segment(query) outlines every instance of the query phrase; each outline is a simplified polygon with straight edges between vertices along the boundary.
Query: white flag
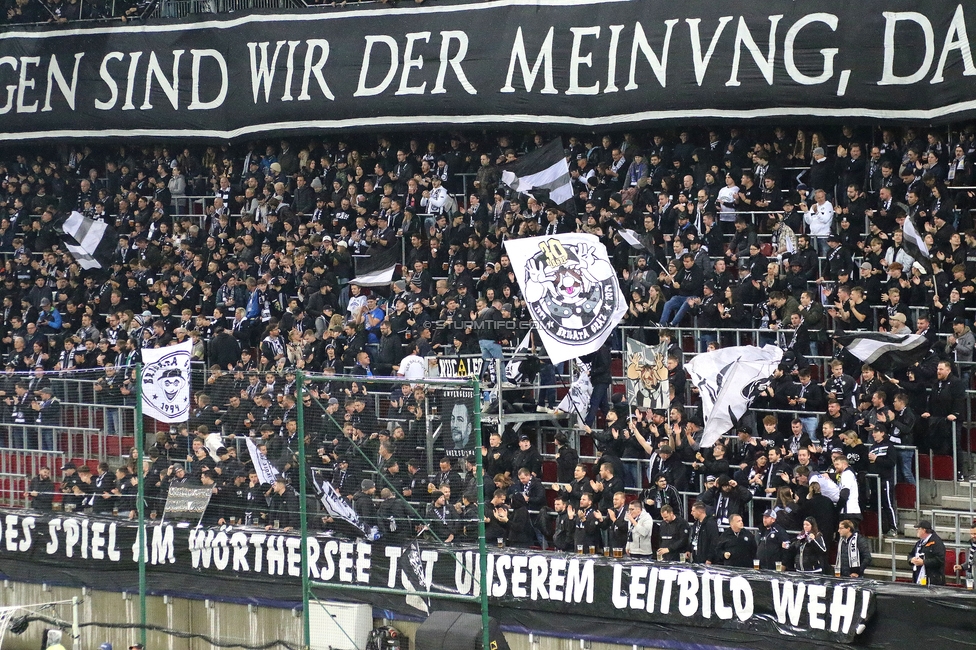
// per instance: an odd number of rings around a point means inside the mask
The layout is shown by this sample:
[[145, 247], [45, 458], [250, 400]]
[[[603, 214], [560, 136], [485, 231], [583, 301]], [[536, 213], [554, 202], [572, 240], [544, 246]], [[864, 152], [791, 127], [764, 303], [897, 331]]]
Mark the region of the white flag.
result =
[[594, 352], [600, 348], [626, 313], [627, 305], [605, 247], [596, 236], [585, 234], [569, 233], [549, 236], [507, 240], [505, 246], [537, 330], [552, 362], [558, 363]]
[[184, 422], [188, 420], [190, 407], [190, 365], [193, 342], [189, 340], [181, 344], [156, 349], [148, 348], [142, 350], [143, 367], [141, 388], [143, 412], [161, 422], [167, 423]]
[[273, 483], [279, 475], [278, 471], [273, 466], [267, 456], [260, 453], [255, 442], [251, 437], [245, 438], [252, 464], [257, 475], [259, 482], [263, 484], [269, 484]]
[[365, 528], [351, 504], [338, 493], [330, 482], [323, 480], [319, 481], [315, 472], [312, 477], [321, 493], [321, 501], [328, 515], [334, 519], [341, 519], [346, 521], [365, 533]]
[[768, 386], [772, 375], [779, 364], [779, 359], [754, 360], [748, 357], [734, 361], [719, 379], [721, 385], [713, 408], [704, 414], [705, 424], [700, 445], [708, 448], [736, 426], [758, 394]]
[[714, 407], [721, 385], [721, 380], [734, 362], [742, 358], [754, 361], [774, 361], [778, 364], [783, 355], [783, 350], [773, 345], [767, 345], [762, 348], [754, 346], [737, 346], [722, 348], [709, 352], [696, 355], [685, 367], [690, 375], [694, 385], [699, 390], [702, 412], [706, 419]]
[[566, 394], [555, 408], [562, 412], [571, 414], [575, 412], [581, 419], [585, 418], [590, 404], [593, 388], [589, 373], [590, 369], [588, 364], [577, 362], [578, 374]]

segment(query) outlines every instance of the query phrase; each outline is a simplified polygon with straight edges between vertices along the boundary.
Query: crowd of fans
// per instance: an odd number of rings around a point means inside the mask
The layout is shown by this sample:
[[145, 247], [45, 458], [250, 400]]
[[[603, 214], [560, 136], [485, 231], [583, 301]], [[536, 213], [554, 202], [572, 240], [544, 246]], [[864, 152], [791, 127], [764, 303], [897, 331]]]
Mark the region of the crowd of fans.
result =
[[[877, 134], [846, 126], [828, 140], [820, 133], [729, 129], [570, 137], [564, 139], [576, 196], [576, 216], [512, 194], [499, 184], [500, 166], [547, 142], [541, 135], [481, 139], [458, 133], [395, 142], [390, 136], [251, 143], [244, 146], [72, 148], [4, 152], [0, 175], [3, 326], [0, 339], [8, 373], [1, 377], [9, 446], [55, 448], [58, 404], [51, 378], [90, 374], [93, 401], [110, 407], [132, 404], [132, 368], [142, 349], [193, 340], [193, 357], [210, 368], [187, 425], [157, 436], [144, 477], [149, 511], [159, 513], [168, 486], [185, 480], [215, 486], [205, 523], [245, 522], [295, 527], [299, 453], [388, 538], [403, 539], [423, 531], [443, 541], [470, 540], [477, 536], [473, 456], [457, 465], [446, 457], [434, 477], [425, 472], [426, 392], [407, 383], [435, 372], [426, 357], [485, 353], [531, 321], [503, 243], [508, 238], [575, 231], [593, 233], [605, 245], [628, 297], [627, 335], [665, 348], [672, 393], [669, 408], [656, 411], [609, 398], [615, 338], [588, 359], [594, 395], [583, 425], [600, 458], [595, 466], [578, 465], [579, 451], [557, 437], [556, 480], [543, 482], [543, 457], [531, 438], [501, 425], [485, 442], [489, 538], [508, 544], [619, 552], [751, 565], [757, 543], [761, 562], [818, 570], [835, 531], [849, 542], [848, 569], [854, 566], [862, 511], [881, 491], [881, 532], [897, 534], [894, 482], [912, 482], [912, 445], [946, 453], [967, 409], [976, 244], [970, 212], [974, 130], [967, 127], [946, 141], [939, 132], [888, 128]], [[745, 333], [746, 341], [784, 346], [784, 361], [735, 439], [700, 449], [701, 418], [685, 380], [682, 349], [699, 339], [702, 350], [734, 343]], [[131, 461], [119, 469], [64, 466], [63, 507], [129, 515], [140, 475]], [[921, 362], [884, 376], [831, 344], [829, 332], [876, 330], [923, 333], [932, 347]], [[62, 246], [56, 223], [73, 209], [115, 228], [117, 249], [102, 271], [83, 271]], [[354, 255], [370, 256], [403, 246], [403, 275], [388, 287], [365, 289], [354, 283]], [[282, 483], [258, 483], [250, 458], [237, 459], [237, 440], [250, 435], [282, 475]], [[359, 384], [333, 380], [305, 392], [305, 431], [297, 430], [295, 377], [297, 371], [364, 378]], [[911, 216], [932, 247], [930, 274], [902, 246], [905, 216]], [[545, 410], [555, 405], [555, 390], [533, 393], [514, 387]], [[837, 355], [821, 377], [809, 358]], [[36, 507], [46, 506], [48, 491], [31, 489]], [[742, 524], [762, 520], [759, 538]], [[629, 244], [622, 230], [631, 229], [641, 245]], [[677, 492], [697, 493], [692, 508]], [[445, 195], [461, 195], [457, 211]], [[105, 426], [123, 427], [114, 414]]]

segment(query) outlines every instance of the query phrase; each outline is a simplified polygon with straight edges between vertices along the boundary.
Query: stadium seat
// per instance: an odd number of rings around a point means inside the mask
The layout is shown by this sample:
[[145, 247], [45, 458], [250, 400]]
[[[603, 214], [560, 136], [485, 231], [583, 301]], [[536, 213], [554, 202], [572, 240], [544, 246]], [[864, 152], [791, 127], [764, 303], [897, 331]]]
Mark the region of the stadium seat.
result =
[[945, 562], [945, 575], [951, 577], [956, 575], [954, 568], [954, 566], [957, 562], [956, 561], [956, 553], [955, 549], [946, 549]]
[[933, 474], [932, 478], [936, 480], [951, 481], [955, 479], [955, 470], [952, 456], [948, 455], [935, 455], [933, 458]]
[[874, 511], [863, 511], [862, 514], [863, 518], [859, 528], [861, 533], [870, 537], [879, 537], [879, 530], [878, 513]]
[[919, 477], [917, 478], [924, 479], [930, 479], [931, 475], [929, 467], [929, 455], [927, 454], [919, 453]]
[[916, 493], [915, 486], [905, 483], [899, 483], [895, 485], [896, 491], [896, 501], [897, 507], [908, 509], [915, 507], [916, 497]]
[[542, 467], [542, 482], [555, 482], [557, 478], [557, 467], [555, 461], [544, 461]]

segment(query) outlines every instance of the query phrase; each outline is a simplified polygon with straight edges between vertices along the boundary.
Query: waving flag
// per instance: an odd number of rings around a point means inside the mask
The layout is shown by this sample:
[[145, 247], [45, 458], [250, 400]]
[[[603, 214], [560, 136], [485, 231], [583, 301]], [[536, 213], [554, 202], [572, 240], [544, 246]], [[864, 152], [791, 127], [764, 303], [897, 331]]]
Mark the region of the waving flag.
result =
[[117, 236], [113, 228], [101, 221], [97, 221], [85, 216], [75, 210], [64, 221], [61, 225], [62, 234], [61, 239], [67, 249], [83, 269], [93, 269], [106, 268], [110, 266], [117, 243]]
[[551, 236], [506, 240], [505, 246], [537, 331], [553, 364], [594, 352], [600, 348], [626, 313], [627, 306], [605, 246], [594, 235], [570, 233]]
[[371, 248], [369, 257], [356, 258], [355, 263], [356, 276], [350, 283], [362, 286], [385, 286], [392, 283], [397, 264], [401, 261], [401, 248], [397, 245], [387, 249], [379, 249]]
[[698, 354], [685, 365], [695, 387], [699, 389], [703, 413], [709, 413], [714, 407], [721, 386], [720, 380], [735, 361], [744, 358], [763, 361], [775, 360], [777, 363], [782, 359], [783, 351], [775, 345], [767, 345], [762, 348], [754, 346], [737, 346], [722, 348], [706, 353]]
[[500, 180], [514, 191], [531, 196], [541, 203], [558, 208], [575, 216], [576, 210], [572, 185], [569, 169], [561, 139], [557, 138], [545, 146], [504, 167]]
[[768, 387], [773, 374], [781, 360], [773, 358], [758, 360], [742, 358], [733, 362], [718, 379], [720, 385], [713, 408], [704, 412], [705, 424], [700, 445], [708, 448], [734, 428], [757, 396]]
[[[906, 214], [904, 223], [902, 227], [904, 235], [902, 244], [905, 251], [918, 263], [922, 266], [927, 273], [932, 273], [931, 257], [930, 252], [922, 236], [917, 229], [911, 216]], [[906, 269], [905, 273], [910, 273], [910, 269]]]
[[927, 355], [931, 347], [927, 338], [918, 334], [894, 334], [882, 332], [854, 332], [847, 334], [835, 335], [834, 339], [843, 346], [846, 351], [864, 363], [870, 365], [878, 371], [888, 374], [896, 370], [911, 366], [920, 361]]
[[189, 340], [181, 344], [158, 348], [146, 348], [142, 350], [143, 367], [140, 390], [144, 413], [161, 422], [168, 423], [185, 422], [189, 419], [190, 397], [190, 365], [193, 342]]

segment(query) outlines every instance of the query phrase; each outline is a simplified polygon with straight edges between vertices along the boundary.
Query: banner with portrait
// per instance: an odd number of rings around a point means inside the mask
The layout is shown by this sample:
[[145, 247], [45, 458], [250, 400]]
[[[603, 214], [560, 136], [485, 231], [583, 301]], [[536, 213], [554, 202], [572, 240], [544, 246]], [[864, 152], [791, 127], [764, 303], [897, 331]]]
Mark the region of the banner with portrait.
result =
[[647, 345], [635, 339], [629, 338], [626, 342], [626, 388], [628, 402], [632, 408], [657, 410], [667, 408], [670, 402], [668, 372], [666, 365], [667, 353], [666, 343], [655, 346]]

